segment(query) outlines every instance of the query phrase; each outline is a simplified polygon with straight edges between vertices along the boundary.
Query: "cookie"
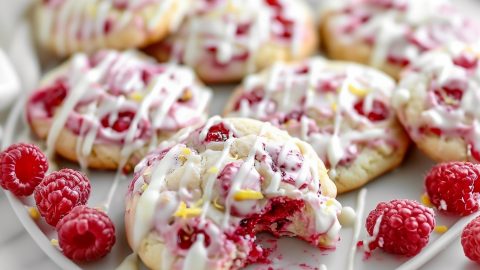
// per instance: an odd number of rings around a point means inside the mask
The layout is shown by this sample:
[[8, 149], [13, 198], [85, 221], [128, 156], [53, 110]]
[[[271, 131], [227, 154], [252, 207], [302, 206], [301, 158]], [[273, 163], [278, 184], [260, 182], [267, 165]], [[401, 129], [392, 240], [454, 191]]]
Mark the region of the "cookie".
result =
[[47, 74], [38, 89], [32, 92], [27, 103], [26, 111], [28, 122], [33, 132], [39, 137], [47, 141], [47, 149], [51, 157], [54, 151], [67, 159], [78, 162], [84, 167], [103, 169], [132, 168], [145, 154], [148, 149], [152, 149], [160, 142], [168, 138], [180, 129], [192, 125], [201, 125], [206, 119], [206, 110], [212, 92], [196, 81], [194, 73], [188, 68], [170, 64], [158, 64], [152, 59], [136, 51], [117, 52], [109, 50], [99, 52], [91, 56], [80, 53], [76, 54], [64, 64]]
[[439, 162], [456, 160], [465, 161], [480, 162], [480, 113], [479, 109], [480, 99], [479, 95], [480, 83], [480, 68], [478, 64], [480, 52], [480, 46], [461, 43], [453, 43], [443, 48], [427, 53], [412, 63], [411, 67], [402, 74], [399, 86], [395, 93], [393, 102], [400, 120], [412, 139], [421, 150], [434, 160]]
[[284, 236], [297, 237], [317, 247], [333, 247], [338, 239], [338, 232], [341, 226], [337, 218], [341, 210], [341, 204], [335, 200], [336, 188], [329, 178], [325, 167], [310, 145], [293, 137], [269, 124], [250, 119], [212, 117], [202, 128], [181, 130], [174, 142], [164, 144], [142, 161], [135, 169], [134, 177], [126, 197], [125, 225], [128, 242], [149, 269], [238, 269], [252, 263], [265, 261], [268, 251], [255, 241], [256, 233], [268, 232], [278, 237]]
[[78, 52], [94, 52], [100, 49], [115, 49], [120, 50], [148, 45], [162, 39], [171, 32], [175, 31], [183, 19], [186, 12], [189, 7], [190, 0], [143, 0], [139, 1], [129, 0], [107, 0], [103, 1], [93, 0], [78, 1], [74, 0], [47, 0], [45, 1], [37, 1], [35, 8], [35, 25], [39, 43], [44, 47], [60, 56], [66, 56]]
[[229, 116], [249, 117], [269, 122], [287, 131], [292, 135], [310, 143], [329, 170], [329, 175], [336, 185], [339, 193], [349, 191], [359, 187], [380, 175], [398, 166], [403, 159], [409, 144], [408, 138], [397, 119], [390, 102], [395, 86], [393, 79], [381, 72], [365, 66], [342, 62], [332, 62], [319, 58], [313, 58], [307, 61], [293, 64], [278, 64], [269, 69], [246, 78], [241, 86], [234, 92], [225, 109], [225, 114]]
[[147, 52], [162, 61], [173, 61], [183, 63], [194, 68], [199, 77], [207, 83], [227, 83], [241, 80], [245, 75], [264, 68], [277, 61], [287, 61], [304, 58], [316, 51], [317, 37], [313, 18], [305, 2], [297, 0], [221, 0], [215, 1], [199, 0], [194, 3], [191, 12], [179, 31], [164, 41], [147, 48]]
[[322, 19], [321, 28], [321, 34], [326, 54], [333, 59], [353, 61], [369, 65], [378, 68], [397, 79], [402, 69], [424, 52], [434, 49], [453, 41], [462, 41], [469, 42], [477, 40], [480, 33], [480, 25], [466, 18], [456, 10], [449, 1], [441, 0], [361, 0], [354, 1], [340, 9], [328, 11]]

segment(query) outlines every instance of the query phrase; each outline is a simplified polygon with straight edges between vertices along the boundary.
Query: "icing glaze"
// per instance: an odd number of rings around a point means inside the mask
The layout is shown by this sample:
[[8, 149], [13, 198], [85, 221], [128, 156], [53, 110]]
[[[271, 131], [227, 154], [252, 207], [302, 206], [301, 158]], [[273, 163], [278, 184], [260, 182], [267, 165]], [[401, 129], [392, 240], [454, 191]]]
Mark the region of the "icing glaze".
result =
[[161, 44], [160, 48], [170, 51], [171, 61], [184, 63], [194, 67], [201, 65], [204, 69], [206, 65], [219, 71], [229, 70], [239, 70], [244, 73], [252, 73], [258, 69], [257, 53], [262, 46], [273, 43], [287, 50], [291, 57], [298, 57], [301, 52], [301, 46], [306, 34], [305, 27], [310, 16], [303, 4], [296, 1], [286, 0], [277, 0], [273, 1], [265, 0], [221, 0], [215, 1], [201, 0], [195, 1], [191, 11], [187, 17], [187, 21], [183, 24], [178, 33]]
[[480, 30], [477, 24], [467, 19], [457, 12], [447, 0], [426, 0], [422, 1], [410, 0], [362, 0], [354, 1], [335, 12], [328, 25], [338, 38], [345, 42], [362, 42], [373, 48], [370, 60], [370, 64], [376, 67], [380, 67], [386, 62], [393, 65], [402, 67], [408, 65], [422, 53], [453, 41], [458, 40], [470, 42], [476, 40]]
[[337, 177], [336, 170], [340, 166], [351, 164], [363, 149], [379, 147], [379, 145], [395, 148], [396, 136], [389, 128], [395, 121], [395, 115], [390, 110], [390, 101], [395, 85], [392, 79], [381, 73], [369, 68], [353, 64], [331, 63], [319, 58], [314, 58], [310, 60], [296, 64], [277, 64], [267, 71], [246, 77], [239, 94], [235, 94], [226, 110], [228, 115], [235, 116], [249, 117], [269, 122], [310, 143], [329, 168], [329, 173], [332, 178]]
[[112, 51], [102, 51], [90, 57], [79, 53], [45, 81], [43, 86], [33, 93], [27, 105], [27, 116], [29, 123], [35, 127], [35, 123], [45, 123], [48, 128], [47, 134], [37, 134], [47, 138], [47, 153], [51, 156], [54, 152], [56, 142], [62, 130], [67, 130], [78, 136], [76, 151], [80, 165], [85, 166], [94, 145], [100, 144], [121, 146], [119, 168], [123, 168], [134, 152], [157, 142], [156, 137], [167, 137], [183, 127], [201, 124], [206, 118], [205, 110], [211, 95], [210, 91], [196, 83], [194, 74], [189, 69], [173, 65], [160, 65], [140, 53], [133, 51], [120, 52]]
[[[368, 190], [364, 188], [359, 191], [357, 199], [357, 206], [356, 215], [354, 223], [352, 239], [349, 252], [348, 255], [348, 259], [347, 270], [353, 270], [354, 268], [355, 256], [357, 248], [357, 243], [360, 235], [360, 231], [362, 227], [362, 222], [364, 211], [367, 191]], [[378, 231], [377, 229], [377, 233], [378, 235]]]
[[[399, 118], [414, 141], [419, 141], [428, 136], [437, 136], [444, 139], [459, 138], [464, 141], [466, 148], [462, 150], [467, 154], [466, 159], [478, 162], [480, 158], [478, 151], [480, 144], [480, 135], [479, 124], [480, 110], [477, 104], [480, 100], [478, 93], [480, 86], [480, 69], [478, 63], [480, 48], [478, 44], [470, 45], [459, 43], [452, 43], [446, 47], [427, 53], [414, 62], [409, 69], [405, 71], [394, 95], [393, 102], [397, 110]], [[415, 110], [409, 109], [411, 104], [415, 104]]]
[[[171, 30], [176, 30], [188, 7], [188, 1], [161, 0], [108, 0], [104, 1], [92, 0], [79, 1], [69, 0], [56, 0], [54, 1], [43, 1], [37, 12], [39, 29], [39, 39], [44, 44], [53, 43], [57, 53], [63, 56], [80, 50], [92, 51], [107, 46], [109, 35], [123, 31], [128, 31], [129, 27], [135, 27], [138, 32], [145, 32], [144, 36], [153, 35], [159, 26], [165, 14], [172, 13], [171, 20], [168, 24]], [[176, 10], [171, 11], [174, 5]]]
[[[264, 230], [278, 236], [295, 234], [316, 246], [332, 246], [337, 241], [340, 224], [337, 218], [342, 206], [335, 199], [322, 195], [320, 189], [320, 177], [328, 177], [319, 169], [315, 152], [307, 145], [279, 130], [274, 129], [269, 123], [261, 123], [246, 119], [224, 119], [212, 116], [200, 129], [187, 129], [172, 142], [164, 143], [137, 166], [126, 201], [136, 200], [136, 207], [126, 210], [131, 229], [127, 234], [133, 249], [138, 250], [145, 238], [153, 234], [164, 247], [161, 256], [162, 266], [168, 269], [211, 269], [237, 269], [262, 259], [266, 254], [255, 242], [255, 234]], [[278, 131], [286, 140], [283, 144], [270, 136]], [[249, 125], [258, 125], [258, 133], [253, 133], [245, 128]], [[298, 233], [293, 225], [297, 222], [305, 224]]]

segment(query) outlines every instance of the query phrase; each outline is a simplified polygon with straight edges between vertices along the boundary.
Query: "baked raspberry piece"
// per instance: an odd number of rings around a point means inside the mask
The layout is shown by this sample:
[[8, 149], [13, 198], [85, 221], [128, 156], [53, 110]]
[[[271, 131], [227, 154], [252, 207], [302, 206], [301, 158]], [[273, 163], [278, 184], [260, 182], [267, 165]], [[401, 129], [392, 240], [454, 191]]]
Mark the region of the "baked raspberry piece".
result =
[[388, 108], [387, 107], [383, 102], [376, 100], [373, 101], [372, 107], [370, 111], [366, 112], [364, 110], [364, 101], [363, 99], [359, 101], [354, 105], [354, 109], [358, 112], [357, 113], [367, 118], [371, 121], [375, 122], [378, 121], [382, 121], [388, 118], [389, 114]]
[[434, 166], [425, 178], [425, 187], [430, 200], [439, 210], [464, 216], [473, 213], [479, 209], [479, 198], [480, 184], [477, 180], [480, 174], [479, 166], [469, 162], [449, 162]]
[[39, 211], [49, 225], [55, 226], [61, 218], [68, 214], [75, 206], [86, 204], [90, 195], [91, 186], [89, 181], [85, 174], [71, 169], [62, 169], [62, 170], [49, 174], [36, 188], [34, 192], [34, 197]]
[[225, 141], [229, 138], [230, 134], [229, 136], [230, 131], [228, 129], [223, 123], [219, 123], [209, 128], [207, 135], [205, 139], [206, 142], [221, 142]]
[[0, 184], [2, 188], [10, 191], [17, 196], [27, 196], [32, 194], [35, 188], [43, 179], [49, 167], [47, 158], [37, 146], [30, 144], [21, 143], [12, 145], [0, 154]]
[[389, 253], [411, 256], [418, 254], [426, 245], [429, 241], [429, 237], [435, 226], [434, 211], [430, 208], [426, 207], [415, 201], [411, 200], [391, 200], [393, 201], [379, 203], [376, 208], [368, 216], [366, 222], [366, 228], [370, 237], [366, 240], [364, 244], [368, 252], [378, 247]]
[[461, 243], [464, 251], [465, 256], [475, 262], [480, 263], [480, 217], [477, 217], [468, 224], [464, 229], [462, 233], [461, 239]]
[[59, 245], [64, 255], [73, 260], [79, 262], [87, 262], [97, 260], [107, 255], [111, 250], [116, 240], [114, 224], [108, 216], [102, 211], [82, 205], [72, 209], [70, 213], [61, 219], [58, 223], [56, 227], [58, 235]]

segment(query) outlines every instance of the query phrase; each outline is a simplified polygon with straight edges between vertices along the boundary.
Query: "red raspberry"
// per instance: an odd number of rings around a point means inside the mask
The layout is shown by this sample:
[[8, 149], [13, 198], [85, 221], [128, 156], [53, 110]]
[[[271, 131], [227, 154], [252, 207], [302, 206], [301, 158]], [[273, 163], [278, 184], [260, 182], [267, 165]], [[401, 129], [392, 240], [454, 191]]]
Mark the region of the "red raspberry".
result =
[[56, 227], [60, 247], [65, 256], [77, 262], [85, 262], [97, 260], [107, 255], [111, 250], [116, 240], [114, 224], [108, 216], [103, 212], [96, 209], [85, 206], [77, 206], [71, 210], [71, 212], [59, 221]]
[[219, 142], [226, 141], [229, 137], [229, 130], [225, 126], [223, 123], [219, 123], [210, 127], [205, 140], [207, 142]]
[[2, 188], [10, 191], [17, 196], [27, 196], [32, 194], [35, 188], [43, 179], [48, 169], [48, 162], [46, 157], [38, 147], [31, 144], [20, 143], [12, 145], [0, 154], [0, 184]]
[[430, 234], [435, 226], [434, 214], [433, 210], [424, 206], [413, 200], [391, 200], [393, 201], [379, 203], [375, 209], [368, 216], [366, 222], [366, 228], [372, 239], [366, 243], [371, 251], [378, 247], [389, 253], [398, 254], [409, 256], [413, 256], [419, 253], [424, 246], [428, 243]]
[[364, 108], [364, 101], [363, 99], [359, 101], [354, 105], [354, 109], [358, 112], [357, 113], [367, 118], [371, 121], [375, 122], [378, 121], [382, 121], [388, 118], [389, 114], [389, 112], [386, 105], [382, 102], [374, 99], [371, 110], [369, 112], [365, 112], [363, 106]]
[[436, 206], [439, 210], [464, 216], [473, 213], [479, 209], [479, 200], [480, 182], [476, 181], [479, 178], [480, 172], [478, 165], [467, 162], [450, 162], [437, 165], [431, 169], [425, 179], [425, 184], [426, 190], [432, 204]]
[[464, 229], [462, 233], [461, 239], [461, 243], [463, 247], [464, 252], [466, 256], [473, 261], [480, 263], [480, 215], [470, 222]]
[[84, 205], [88, 200], [91, 188], [89, 180], [83, 173], [70, 169], [63, 169], [57, 172], [54, 172], [48, 175], [35, 190], [34, 197], [39, 211], [49, 225], [55, 226], [61, 218], [70, 212], [73, 207], [80, 205]]

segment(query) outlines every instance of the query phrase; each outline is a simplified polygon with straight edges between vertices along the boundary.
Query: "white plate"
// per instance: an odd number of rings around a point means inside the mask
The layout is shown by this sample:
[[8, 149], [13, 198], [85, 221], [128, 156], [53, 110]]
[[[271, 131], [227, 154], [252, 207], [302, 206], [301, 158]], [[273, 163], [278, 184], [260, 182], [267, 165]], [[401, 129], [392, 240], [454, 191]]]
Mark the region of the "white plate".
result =
[[[54, 230], [43, 222], [36, 222], [30, 218], [26, 207], [33, 205], [32, 199], [19, 200], [7, 192], [7, 196], [16, 214], [28, 232], [44, 252], [63, 269], [115, 269], [131, 251], [125, 241], [123, 220], [124, 202], [123, 198], [129, 181], [124, 181], [120, 185], [115, 195], [109, 215], [116, 224], [117, 236], [117, 242], [112, 251], [107, 257], [97, 262], [83, 265], [77, 265], [66, 258], [54, 247], [50, 243], [50, 239], [55, 237]], [[364, 221], [368, 212], [374, 208], [378, 202], [401, 198], [418, 199], [424, 191], [423, 184], [423, 177], [433, 163], [426, 158], [417, 150], [411, 150], [401, 167], [369, 184], [366, 187], [368, 191], [364, 215], [362, 219], [360, 240], [365, 237]], [[328, 269], [347, 269], [347, 256], [352, 244], [352, 228], [344, 228], [341, 232], [341, 239], [336, 250], [332, 251], [321, 251], [299, 240], [293, 239], [282, 239], [278, 240], [276, 249], [270, 257], [272, 265], [252, 265], [246, 269], [267, 269], [271, 267], [275, 269], [319, 269], [323, 263]], [[470, 262], [463, 254], [459, 239], [457, 238], [421, 269], [443, 269], [447, 266], [452, 269], [477, 269], [478, 265]], [[16, 141], [32, 140], [23, 116], [23, 100], [11, 110], [5, 130], [5, 135], [2, 148]], [[394, 269], [406, 261], [407, 258], [385, 254], [377, 249], [370, 258], [365, 260], [361, 251], [356, 252], [355, 269], [375, 270], [380, 269]], [[90, 171], [89, 176], [92, 183], [92, 195], [88, 204], [94, 206], [101, 204], [106, 198], [114, 177], [114, 172], [106, 172]], [[225, 86], [216, 88], [211, 109], [212, 115], [221, 113], [223, 106], [234, 86]], [[480, 3], [473, 0], [455, 1], [470, 14], [474, 14], [480, 11]], [[340, 202], [345, 206], [355, 206], [357, 191], [339, 197]], [[437, 215], [437, 224], [451, 226], [457, 218]], [[425, 251], [438, 239], [439, 235], [433, 232], [429, 247]], [[62, 163], [58, 165], [79, 168], [71, 163]], [[267, 235], [261, 238], [269, 238]], [[267, 245], [271, 245], [269, 240]]]

